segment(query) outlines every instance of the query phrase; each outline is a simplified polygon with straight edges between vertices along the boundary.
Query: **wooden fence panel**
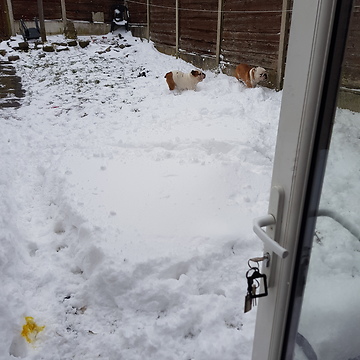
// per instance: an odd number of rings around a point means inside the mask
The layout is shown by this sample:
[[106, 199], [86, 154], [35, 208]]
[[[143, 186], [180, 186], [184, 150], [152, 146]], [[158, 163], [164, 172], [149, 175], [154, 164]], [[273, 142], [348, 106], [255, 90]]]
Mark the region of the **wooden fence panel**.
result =
[[104, 19], [105, 23], [110, 23], [113, 17], [113, 11], [115, 6], [122, 3], [122, 1], [112, 0], [66, 0], [66, 8], [67, 18], [71, 20], [88, 21], [92, 22], [92, 12], [104, 12]]
[[354, 3], [355, 7], [350, 25], [345, 54], [343, 66], [343, 73], [342, 86], [353, 89], [360, 89], [360, 27], [360, 0], [356, 0]]
[[216, 51], [217, 22], [218, 10], [218, 0], [179, 0], [179, 48], [184, 51], [201, 55], [215, 55]]
[[[123, 2], [118, 0], [65, 0], [66, 8], [67, 18], [71, 20], [88, 21], [92, 22], [92, 12], [104, 12], [104, 21], [108, 23], [111, 22], [113, 15], [113, 10], [116, 5]], [[32, 20], [36, 17], [38, 17], [38, 11], [37, 0], [12, 0], [13, 11], [15, 20], [18, 20], [22, 18], [26, 20]], [[44, 16], [46, 20], [54, 20], [62, 18], [61, 8], [61, 4], [60, 0], [43, 0]]]
[[[25, 20], [32, 20], [36, 17], [39, 18], [38, 11], [38, 7], [37, 0], [12, 0], [13, 11], [15, 20], [20, 20], [21, 18]], [[60, 0], [43, 0], [44, 15], [45, 19], [50, 20], [62, 19], [61, 9], [61, 5]]]
[[222, 34], [221, 54], [224, 62], [235, 64], [244, 62], [253, 65], [259, 65], [273, 71], [277, 71], [277, 63], [279, 48], [281, 20], [282, 0], [248, 0], [244, 1], [232, 0], [224, 0], [224, 14]]
[[[21, 18], [25, 20], [32, 20], [35, 18], [33, 17], [38, 17], [38, 13], [37, 0], [13, 0], [12, 2], [14, 19], [16, 20], [20, 20]], [[45, 13], [45, 9], [44, 10], [44, 15]], [[44, 6], [45, 7], [45, 3]]]
[[141, 25], [146, 26], [147, 22], [147, 1], [145, 0], [139, 0], [133, 1], [129, 0], [127, 1], [130, 14], [130, 20], [132, 24]]
[[155, 43], [163, 45], [172, 46], [176, 46], [176, 0], [151, 0], [150, 23], [150, 39]]

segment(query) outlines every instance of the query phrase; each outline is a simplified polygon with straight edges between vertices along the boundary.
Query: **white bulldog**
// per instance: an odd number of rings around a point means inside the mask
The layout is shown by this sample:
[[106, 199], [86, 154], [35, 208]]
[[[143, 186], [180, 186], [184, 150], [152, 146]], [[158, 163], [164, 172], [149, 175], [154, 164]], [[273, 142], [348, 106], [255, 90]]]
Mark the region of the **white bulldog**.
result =
[[165, 78], [170, 90], [174, 90], [176, 88], [179, 90], [195, 90], [197, 84], [205, 79], [206, 75], [202, 72], [198, 70], [193, 70], [189, 73], [184, 73], [180, 71], [174, 71], [168, 72], [165, 76]]

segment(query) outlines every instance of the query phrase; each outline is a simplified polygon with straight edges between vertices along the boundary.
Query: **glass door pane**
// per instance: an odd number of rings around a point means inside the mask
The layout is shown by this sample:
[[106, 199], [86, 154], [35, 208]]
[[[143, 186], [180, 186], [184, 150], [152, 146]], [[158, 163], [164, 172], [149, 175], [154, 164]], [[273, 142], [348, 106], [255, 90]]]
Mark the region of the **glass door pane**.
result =
[[360, 246], [359, 231], [360, 223], [359, 219], [360, 207], [360, 114], [345, 110], [338, 109], [336, 116], [323, 188], [320, 204], [319, 216], [317, 220], [307, 281], [301, 313], [300, 323], [298, 332], [308, 340], [320, 360], [360, 359]]
[[[360, 359], [360, 212], [360, 115], [358, 107], [360, 96], [359, 90], [355, 90], [360, 80], [356, 75], [345, 76], [352, 71], [345, 68], [342, 86], [346, 85], [347, 89], [341, 89], [340, 99], [346, 102], [346, 106], [356, 111], [337, 108], [328, 157], [326, 171], [320, 201], [319, 213], [317, 218], [308, 273], [301, 312], [295, 356], [295, 360], [351, 360]], [[360, 50], [355, 48], [356, 42], [347, 45], [344, 64], [350, 66], [354, 54]], [[358, 15], [359, 10], [355, 5], [352, 24]]]

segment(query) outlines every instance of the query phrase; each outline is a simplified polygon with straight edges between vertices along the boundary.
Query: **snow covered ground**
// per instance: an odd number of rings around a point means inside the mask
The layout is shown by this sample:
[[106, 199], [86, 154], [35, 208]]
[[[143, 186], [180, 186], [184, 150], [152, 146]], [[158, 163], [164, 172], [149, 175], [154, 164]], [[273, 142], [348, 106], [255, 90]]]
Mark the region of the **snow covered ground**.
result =
[[[39, 57], [41, 50], [29, 50], [15, 65], [27, 94], [19, 109], [0, 109], [1, 132], [0, 187], [0, 273], [1, 285], [0, 310], [0, 359], [46, 359], [173, 360], [248, 360], [251, 356], [256, 309], [243, 314], [248, 258], [262, 255], [262, 245], [252, 231], [252, 219], [266, 213], [282, 93], [265, 88], [246, 89], [233, 77], [210, 71], [196, 91], [169, 92], [163, 76], [170, 70], [191, 71], [193, 66], [181, 60], [157, 52], [151, 44], [125, 34], [124, 40], [110, 34], [104, 37], [92, 37], [90, 45], [84, 49], [77, 47]], [[46, 326], [31, 344], [21, 334], [25, 320], [30, 315], [39, 326]], [[11, 51], [5, 42], [0, 46]]]

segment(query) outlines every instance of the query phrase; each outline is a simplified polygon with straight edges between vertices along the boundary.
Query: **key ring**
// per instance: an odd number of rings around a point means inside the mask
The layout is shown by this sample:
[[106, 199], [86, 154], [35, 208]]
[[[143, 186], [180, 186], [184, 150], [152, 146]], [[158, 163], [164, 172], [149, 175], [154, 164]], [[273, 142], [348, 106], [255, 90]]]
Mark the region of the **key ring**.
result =
[[[252, 285], [255, 280], [257, 285], [254, 287], [258, 288], [260, 285], [259, 280], [258, 282], [258, 277], [254, 277], [255, 274], [260, 274], [259, 269], [256, 267], [251, 267], [246, 273], [246, 278], [249, 280], [247, 281], [251, 280]], [[250, 275], [249, 276], [250, 271], [252, 271], [254, 272]]]

